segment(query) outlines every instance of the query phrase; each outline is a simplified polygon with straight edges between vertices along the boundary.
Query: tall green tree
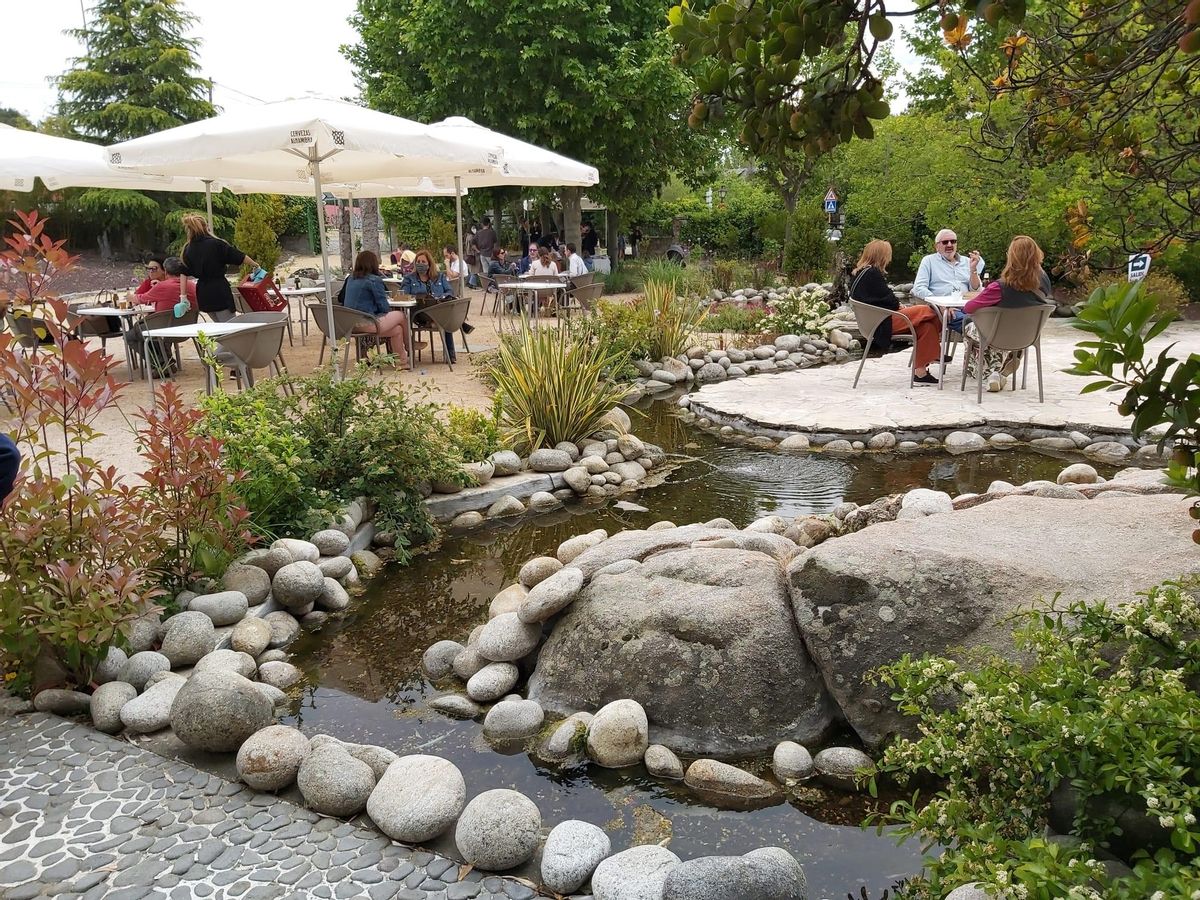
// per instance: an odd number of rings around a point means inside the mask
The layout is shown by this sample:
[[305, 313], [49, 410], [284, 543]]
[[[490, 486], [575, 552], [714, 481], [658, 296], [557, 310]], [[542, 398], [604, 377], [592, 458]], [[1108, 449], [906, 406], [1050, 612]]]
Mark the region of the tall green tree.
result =
[[195, 20], [178, 0], [98, 0], [89, 11], [85, 27], [68, 31], [83, 44], [83, 55], [73, 60], [71, 69], [58, 78], [59, 114], [69, 121], [79, 137], [103, 143], [119, 142], [214, 115], [214, 108], [207, 98], [209, 82], [197, 75], [197, 41], [184, 36]]
[[[1119, 237], [1125, 245], [1165, 244], [1174, 237], [1200, 240], [1200, 132], [1195, 127], [1200, 97], [1200, 0], [1066, 0], [937, 0], [913, 5], [892, 0], [760, 0], [752, 3], [724, 0], [692, 7], [682, 0], [670, 10], [670, 30], [683, 64], [697, 69], [698, 92], [690, 119], [695, 126], [729, 117], [737, 123], [742, 141], [758, 155], [796, 144], [817, 155], [855, 137], [870, 138], [890, 111], [878, 62], [899, 18], [915, 16], [924, 40], [940, 40], [958, 55], [960, 75], [972, 79], [976, 89], [970, 109], [980, 124], [976, 141], [998, 152], [994, 158], [1018, 158], [1030, 146], [1047, 159], [1062, 159], [1082, 150], [1092, 155], [1097, 176], [1116, 203], [1128, 203], [1149, 186], [1161, 192], [1158, 216], [1129, 222]], [[1024, 119], [1011, 128], [993, 126], [992, 107], [1014, 95], [1022, 97]], [[950, 84], [933, 72], [928, 94], [945, 99]]]
[[35, 126], [24, 114], [13, 108], [4, 107], [0, 107], [0, 123], [23, 130], [32, 131], [36, 130]]
[[[360, 44], [344, 49], [356, 69], [364, 96], [372, 107], [426, 121], [462, 114], [486, 126], [594, 165], [600, 171], [600, 184], [587, 194], [608, 204], [611, 247], [621, 213], [658, 190], [673, 170], [693, 175], [708, 167], [713, 158], [710, 139], [690, 132], [685, 121], [693, 87], [687, 75], [671, 64], [671, 45], [662, 32], [668, 0], [614, 0], [601, 8], [589, 0], [359, 0], [353, 23], [363, 38]], [[567, 237], [579, 240], [579, 189], [561, 190]]]
[[[82, 43], [84, 53], [71, 61], [71, 68], [57, 79], [59, 98], [57, 112], [48, 124], [52, 133], [107, 144], [129, 139], [215, 115], [215, 109], [208, 99], [209, 81], [198, 76], [197, 41], [185, 35], [195, 20], [178, 0], [97, 0], [88, 11], [84, 27], [68, 31]], [[164, 231], [164, 222], [174, 221], [183, 210], [195, 211], [201, 202], [193, 196], [92, 189], [74, 198], [69, 208], [83, 228], [95, 234], [103, 257], [111, 258], [115, 244], [131, 255], [141, 248], [156, 249], [172, 237]]]

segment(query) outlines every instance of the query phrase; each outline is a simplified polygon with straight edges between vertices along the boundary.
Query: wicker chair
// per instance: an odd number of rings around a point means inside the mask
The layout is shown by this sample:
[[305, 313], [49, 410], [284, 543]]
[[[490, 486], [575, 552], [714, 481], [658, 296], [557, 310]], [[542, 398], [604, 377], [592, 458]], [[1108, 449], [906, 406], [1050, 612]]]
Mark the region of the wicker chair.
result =
[[[332, 338], [334, 345], [343, 339], [352, 339], [356, 349], [356, 361], [363, 358], [365, 348], [358, 338], [374, 338], [380, 322], [376, 316], [343, 306], [333, 305], [333, 323], [335, 332]], [[308, 304], [309, 314], [322, 334], [322, 344], [319, 355], [318, 366], [322, 363], [326, 345], [330, 340], [328, 311], [325, 304], [321, 303]], [[350, 340], [347, 340], [344, 350], [341, 372], [344, 377], [348, 372]]]
[[[458, 332], [463, 341], [464, 350], [469, 353], [465, 335], [461, 334], [462, 327], [469, 311], [470, 298], [462, 298], [442, 302], [425, 307], [418, 312], [426, 318], [425, 324], [417, 324], [414, 316], [414, 328], [419, 331], [430, 331], [430, 344], [431, 360], [436, 360], [434, 348], [436, 344], [435, 337], [439, 334], [443, 334], [443, 348], [444, 346], [444, 334]], [[453, 364], [448, 353], [444, 352], [444, 360], [453, 371]]]

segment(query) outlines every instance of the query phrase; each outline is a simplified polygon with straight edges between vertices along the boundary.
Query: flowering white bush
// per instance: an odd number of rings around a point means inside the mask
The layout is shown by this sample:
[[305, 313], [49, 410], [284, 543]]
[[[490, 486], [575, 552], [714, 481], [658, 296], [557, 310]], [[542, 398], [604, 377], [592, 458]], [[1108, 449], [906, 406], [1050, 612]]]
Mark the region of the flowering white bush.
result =
[[767, 333], [823, 336], [826, 330], [826, 321], [830, 314], [830, 308], [827, 301], [829, 294], [823, 289], [804, 290], [793, 288], [779, 300], [771, 302], [768, 315], [762, 320], [762, 326]]
[[[906, 884], [901, 896], [940, 898], [956, 886], [977, 881], [998, 898], [1129, 898], [1194, 898], [1200, 882], [1200, 785], [1195, 777], [1200, 760], [1200, 624], [1199, 581], [1193, 578], [1182, 584], [1166, 583], [1119, 607], [1076, 605], [1031, 611], [1016, 638], [1025, 666], [996, 657], [970, 670], [946, 658], [905, 658], [874, 675], [895, 689], [900, 711], [920, 718], [918, 740], [899, 739], [885, 751], [879, 770], [902, 781], [934, 775], [943, 786], [930, 796], [896, 803], [881, 824], [899, 823], [899, 832], [947, 848], [939, 857], [927, 859], [924, 875]], [[1104, 869], [1102, 849], [1121, 832], [1112, 819], [1091, 815], [1099, 798], [1111, 798], [1133, 808], [1144, 807], [1147, 821], [1161, 829], [1161, 839], [1128, 858], [1134, 874], [1115, 879]], [[1066, 783], [1078, 793], [1080, 809], [1071, 828], [1079, 843], [1074, 846], [1046, 839], [1051, 792]]]

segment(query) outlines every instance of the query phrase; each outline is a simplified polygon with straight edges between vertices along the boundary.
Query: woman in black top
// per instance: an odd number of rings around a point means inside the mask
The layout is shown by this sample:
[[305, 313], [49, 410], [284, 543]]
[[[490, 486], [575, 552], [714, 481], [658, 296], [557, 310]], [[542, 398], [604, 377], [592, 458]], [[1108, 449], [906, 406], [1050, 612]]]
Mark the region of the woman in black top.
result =
[[892, 257], [892, 247], [886, 240], [872, 240], [865, 246], [854, 270], [850, 291], [851, 298], [864, 303], [894, 311], [891, 317], [882, 322], [873, 336], [872, 346], [885, 351], [890, 345], [893, 333], [907, 334], [910, 322], [916, 333], [914, 384], [937, 384], [938, 380], [928, 370], [929, 365], [937, 361], [940, 355], [941, 337], [939, 316], [929, 306], [918, 304], [902, 308], [887, 282], [885, 273]]
[[235, 308], [232, 290], [226, 277], [226, 266], [246, 264], [255, 269], [259, 265], [243, 252], [210, 233], [206, 219], [198, 215], [186, 215], [182, 221], [188, 238], [181, 255], [185, 267], [184, 274], [197, 278], [196, 289], [199, 309], [215, 321], [227, 321], [235, 315]]

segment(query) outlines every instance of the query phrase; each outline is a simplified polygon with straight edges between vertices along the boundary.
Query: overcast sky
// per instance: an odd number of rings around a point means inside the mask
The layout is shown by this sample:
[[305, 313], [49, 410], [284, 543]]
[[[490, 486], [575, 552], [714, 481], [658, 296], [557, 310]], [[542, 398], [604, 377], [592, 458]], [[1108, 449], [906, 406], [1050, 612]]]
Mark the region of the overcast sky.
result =
[[[229, 109], [311, 93], [335, 97], [356, 96], [352, 67], [339, 51], [341, 45], [355, 42], [357, 35], [347, 21], [356, 6], [354, 0], [187, 0], [185, 7], [199, 19], [193, 37], [199, 38], [199, 75], [215, 80], [214, 99], [218, 106]], [[0, 71], [0, 105], [16, 108], [37, 122], [52, 112], [58, 95], [47, 79], [62, 74], [82, 48], [62, 30], [82, 24], [81, 0], [36, 0], [23, 15], [5, 17], [4, 63]], [[90, 7], [92, 0], [83, 0], [83, 5]]]
[[[355, 7], [355, 0], [188, 0], [186, 6], [198, 19], [193, 36], [199, 38], [200, 76], [215, 80], [214, 99], [219, 107], [230, 109], [311, 93], [334, 97], [356, 97], [352, 67], [338, 49], [357, 40], [357, 34], [347, 22]], [[0, 107], [15, 107], [37, 123], [52, 112], [58, 95], [48, 79], [61, 74], [82, 48], [64, 30], [82, 24], [81, 0], [34, 0], [38, 13], [5, 17], [4, 65], [0, 72]], [[892, 44], [901, 67], [912, 68], [915, 59], [902, 40]], [[902, 9], [913, 5], [907, 0], [898, 0], [893, 8]], [[903, 31], [909, 20], [901, 19], [899, 28]], [[92, 0], [82, 0], [82, 4], [90, 7]]]

